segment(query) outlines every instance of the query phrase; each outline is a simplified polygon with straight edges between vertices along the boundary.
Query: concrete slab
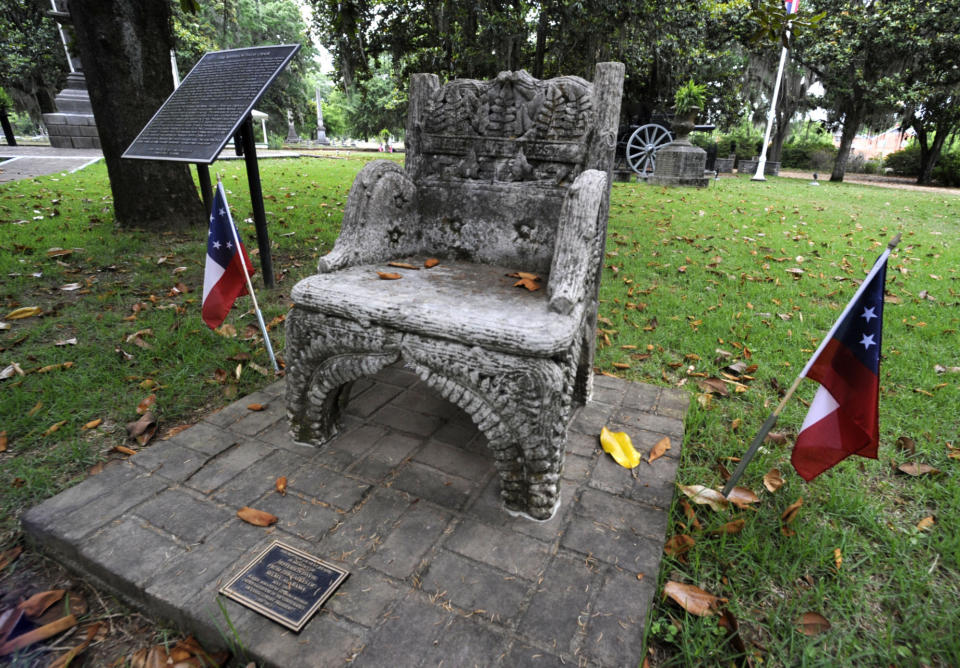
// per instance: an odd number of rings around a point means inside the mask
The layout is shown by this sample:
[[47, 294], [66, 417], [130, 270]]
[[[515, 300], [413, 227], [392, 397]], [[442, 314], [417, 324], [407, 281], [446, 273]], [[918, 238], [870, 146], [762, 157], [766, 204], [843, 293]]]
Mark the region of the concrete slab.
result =
[[[245, 658], [262, 666], [301, 666], [570, 665], [623, 666], [640, 664], [645, 626], [655, 590], [682, 441], [688, 398], [684, 392], [599, 376], [594, 400], [579, 412], [570, 435], [560, 510], [552, 521], [539, 523], [509, 516], [498, 505], [498, 478], [485, 442], [461, 412], [432, 393], [408, 370], [396, 365], [355, 387], [346, 430], [321, 450], [293, 443], [284, 429], [282, 380], [223, 409], [165, 442], [159, 442], [28, 511], [22, 521], [29, 539], [54, 557], [145, 611], [196, 635], [211, 648], [223, 646], [236, 628]], [[275, 539], [351, 570], [350, 577], [298, 635], [232, 601], [217, 597], [218, 587]], [[599, 448], [598, 433], [603, 425], [628, 432], [644, 456], [662, 437], [672, 439], [667, 455], [630, 472], [618, 466]], [[273, 513], [280, 521], [270, 529], [250, 526], [235, 517], [244, 504]], [[273, 482], [280, 476], [288, 478], [287, 495], [279, 495]]]

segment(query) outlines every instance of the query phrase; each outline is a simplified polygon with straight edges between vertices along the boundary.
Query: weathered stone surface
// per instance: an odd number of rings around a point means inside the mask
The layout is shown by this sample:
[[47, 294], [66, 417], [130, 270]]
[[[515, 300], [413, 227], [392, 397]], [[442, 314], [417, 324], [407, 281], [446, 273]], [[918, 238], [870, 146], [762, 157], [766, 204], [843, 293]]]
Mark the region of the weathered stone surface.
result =
[[655, 173], [647, 180], [651, 185], [668, 186], [709, 187], [710, 179], [703, 174], [706, 162], [706, 151], [683, 140], [677, 140], [658, 150], [656, 156]]
[[[666, 456], [629, 472], [600, 452], [596, 434], [571, 433], [559, 511], [550, 522], [534, 522], [504, 514], [500, 505], [500, 484], [482, 436], [473, 428], [458, 445], [401, 432], [391, 423], [355, 425], [324, 449], [298, 446], [271, 427], [243, 439], [239, 448], [231, 428], [202, 423], [156, 445], [26, 512], [23, 522], [29, 539], [149, 613], [195, 635], [211, 650], [232, 637], [225, 618], [234, 625], [250, 658], [265, 668], [323, 665], [440, 665], [555, 666], [585, 665], [616, 668], [642, 662], [642, 624], [653, 598], [683, 434], [679, 433]], [[300, 634], [293, 633], [245, 607], [216, 595], [220, 585], [275, 540], [280, 540], [350, 570], [348, 579]], [[594, 414], [629, 414], [631, 437], [645, 456], [669, 424], [681, 428], [688, 395], [669, 388], [644, 393], [623, 380], [599, 376], [596, 388], [606, 401]], [[162, 475], [181, 466], [193, 451], [205, 462], [189, 479], [223, 481], [206, 493]], [[236, 501], [254, 497], [255, 507], [278, 516], [278, 523], [268, 528], [251, 526], [235, 517]], [[379, 374], [398, 386], [409, 378], [404, 369]], [[275, 476], [289, 477], [286, 497], [274, 491]], [[465, 414], [455, 411], [445, 424], [464, 426]], [[229, 409], [244, 417], [249, 397]], [[283, 391], [274, 385], [267, 394], [275, 399]], [[417, 406], [404, 401], [401, 410], [415, 412]], [[440, 403], [432, 403], [430, 413], [443, 412]], [[419, 380], [403, 386], [416, 391]]]
[[[295, 440], [324, 445], [341, 431], [340, 416], [352, 382], [401, 359], [421, 378], [399, 401], [387, 404], [381, 384], [353, 398], [352, 413], [423, 438], [438, 431], [452, 403], [471, 416], [493, 450], [505, 508], [539, 520], [549, 519], [558, 507], [564, 442], [572, 408], [590, 394], [598, 269], [604, 245], [611, 176], [624, 71], [620, 63], [602, 63], [593, 83], [570, 76], [540, 82], [525, 72], [504, 72], [492, 81], [455, 80], [442, 87], [433, 75], [415, 75], [411, 83], [405, 169], [389, 161], [374, 161], [363, 168], [351, 188], [339, 236], [332, 252], [320, 260], [317, 272], [292, 288], [294, 307], [287, 320], [288, 412]], [[442, 259], [438, 267], [401, 271], [402, 280], [380, 281], [376, 272], [393, 271], [385, 262], [403, 259], [418, 267], [430, 256]], [[540, 273], [546, 289], [533, 292], [516, 288], [516, 271]], [[379, 479], [374, 462], [369, 479]]]

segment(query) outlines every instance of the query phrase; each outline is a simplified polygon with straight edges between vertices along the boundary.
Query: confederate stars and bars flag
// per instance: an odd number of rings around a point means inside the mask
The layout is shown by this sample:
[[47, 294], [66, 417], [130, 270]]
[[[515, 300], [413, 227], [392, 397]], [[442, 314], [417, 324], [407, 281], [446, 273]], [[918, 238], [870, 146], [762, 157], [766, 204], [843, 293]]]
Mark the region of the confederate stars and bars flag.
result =
[[842, 314], [800, 375], [816, 381], [820, 384], [795, 444], [791, 460], [798, 473], [808, 481], [853, 454], [876, 459], [879, 440], [878, 407], [883, 303], [888, 247], [878, 260]]
[[211, 329], [215, 329], [221, 325], [229, 312], [237, 297], [248, 293], [248, 276], [254, 273], [254, 268], [240, 240], [230, 214], [222, 182], [218, 182], [210, 217], [202, 302], [202, 318]]

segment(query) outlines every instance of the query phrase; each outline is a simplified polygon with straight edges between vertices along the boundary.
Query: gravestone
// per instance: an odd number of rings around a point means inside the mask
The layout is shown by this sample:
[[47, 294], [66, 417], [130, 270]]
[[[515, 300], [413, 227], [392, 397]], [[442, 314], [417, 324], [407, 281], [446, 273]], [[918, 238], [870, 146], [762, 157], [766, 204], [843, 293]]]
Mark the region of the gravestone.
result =
[[691, 119], [684, 121], [674, 121], [673, 126], [677, 134], [675, 139], [657, 152], [654, 174], [646, 182], [655, 185], [668, 186], [709, 187], [710, 179], [704, 174], [707, 155], [704, 150], [690, 143], [689, 133], [694, 127], [693, 121]]
[[324, 124], [323, 123], [322, 104], [319, 89], [316, 89], [317, 121], [317, 142], [322, 145], [330, 145], [330, 140], [326, 137]]
[[294, 123], [293, 114], [292, 110], [287, 109], [288, 133], [285, 142], [288, 143], [298, 143], [301, 141], [299, 136], [296, 131]]

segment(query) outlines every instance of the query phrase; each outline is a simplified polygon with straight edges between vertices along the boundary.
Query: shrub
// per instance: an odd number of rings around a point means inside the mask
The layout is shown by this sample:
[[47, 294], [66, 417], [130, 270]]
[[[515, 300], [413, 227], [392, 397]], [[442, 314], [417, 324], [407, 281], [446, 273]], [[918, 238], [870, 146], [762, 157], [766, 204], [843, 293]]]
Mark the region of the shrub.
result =
[[944, 186], [953, 187], [960, 187], [960, 151], [954, 151], [942, 154], [934, 167], [933, 174], [933, 178], [939, 183]]
[[283, 148], [284, 138], [281, 134], [271, 133], [268, 136], [268, 148], [272, 150], [278, 150]]
[[883, 170], [883, 159], [872, 159], [867, 161], [863, 166], [863, 173], [873, 175], [877, 174], [881, 174]]
[[729, 132], [720, 136], [718, 142], [718, 157], [726, 157], [732, 153], [736, 153], [737, 159], [750, 159], [759, 153], [759, 147], [762, 142], [763, 134], [751, 124], [748, 119], [744, 119], [739, 125]]
[[824, 170], [832, 165], [838, 151], [827, 134], [797, 140], [793, 138], [784, 144], [781, 154], [781, 168], [810, 169]]
[[919, 177], [921, 165], [920, 148], [916, 142], [911, 142], [907, 147], [900, 151], [887, 155], [885, 159], [885, 166], [890, 169], [895, 175]]

